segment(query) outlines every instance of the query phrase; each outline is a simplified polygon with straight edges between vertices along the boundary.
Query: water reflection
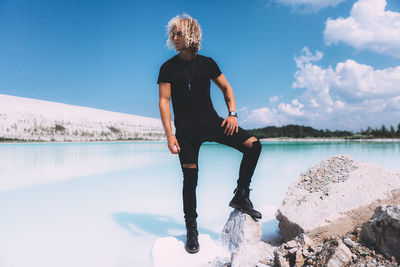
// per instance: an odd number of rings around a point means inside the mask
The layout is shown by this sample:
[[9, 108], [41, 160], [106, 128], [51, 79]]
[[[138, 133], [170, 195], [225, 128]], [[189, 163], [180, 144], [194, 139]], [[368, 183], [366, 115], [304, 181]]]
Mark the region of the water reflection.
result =
[[[0, 144], [0, 191], [66, 180], [68, 179], [130, 169], [154, 168], [162, 165], [166, 168], [175, 168], [177, 156], [169, 153], [165, 142], [116, 142], [112, 143], [72, 143]], [[322, 160], [337, 154], [346, 154], [351, 156], [355, 159], [375, 163], [395, 172], [400, 172], [400, 168], [397, 163], [400, 156], [400, 143], [363, 142], [265, 142], [258, 166], [255, 175], [263, 173], [277, 177], [285, 177], [284, 181], [293, 181], [301, 171]], [[224, 163], [238, 165], [242, 154], [234, 151], [234, 149], [213, 143], [205, 143], [202, 147], [200, 154], [200, 168], [219, 172]], [[230, 175], [236, 177], [236, 168], [229, 168]]]
[[4, 144], [0, 145], [0, 191], [41, 184], [56, 182], [73, 178], [98, 174], [115, 171], [139, 168], [158, 163], [172, 158], [165, 156], [169, 153], [164, 149], [164, 143], [143, 143], [75, 143], [39, 144]]

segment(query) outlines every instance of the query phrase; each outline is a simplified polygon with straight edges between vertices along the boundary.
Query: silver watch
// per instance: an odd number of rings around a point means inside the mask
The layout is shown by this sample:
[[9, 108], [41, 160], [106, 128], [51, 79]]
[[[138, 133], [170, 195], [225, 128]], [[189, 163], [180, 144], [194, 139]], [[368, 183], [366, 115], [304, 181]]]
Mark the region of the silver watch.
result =
[[229, 114], [229, 116], [233, 116], [238, 117], [237, 114], [237, 112], [235, 111], [230, 111]]

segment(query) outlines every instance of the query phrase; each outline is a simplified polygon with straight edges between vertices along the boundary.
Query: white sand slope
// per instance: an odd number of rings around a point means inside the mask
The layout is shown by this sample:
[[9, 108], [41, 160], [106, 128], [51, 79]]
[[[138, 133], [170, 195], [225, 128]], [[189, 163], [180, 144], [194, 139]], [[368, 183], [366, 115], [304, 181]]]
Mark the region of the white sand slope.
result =
[[160, 140], [164, 135], [164, 133], [160, 119], [139, 116], [79, 106], [13, 96], [0, 94], [0, 137], [5, 138], [20, 139], [32, 141], [84, 141], [132, 139]]
[[159, 238], [155, 243], [152, 250], [153, 263], [155, 267], [168, 267], [172, 266], [179, 267], [197, 267], [212, 266], [212, 262], [216, 261], [219, 258], [230, 257], [229, 253], [219, 244], [214, 242], [209, 235], [201, 234], [199, 236], [200, 249], [199, 253], [193, 254], [187, 253], [184, 248], [184, 241], [180, 240], [175, 237], [169, 237]]

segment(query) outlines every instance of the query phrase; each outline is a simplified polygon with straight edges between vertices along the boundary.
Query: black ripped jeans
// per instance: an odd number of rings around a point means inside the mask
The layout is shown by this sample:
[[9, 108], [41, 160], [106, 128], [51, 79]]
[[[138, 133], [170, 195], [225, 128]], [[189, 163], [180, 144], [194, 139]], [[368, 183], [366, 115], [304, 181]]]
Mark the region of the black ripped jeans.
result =
[[[193, 136], [182, 134], [177, 128], [176, 135], [181, 150], [179, 156], [183, 174], [183, 207], [185, 219], [192, 218], [197, 218], [196, 205], [196, 190], [198, 178], [198, 157], [201, 144], [206, 141], [212, 141], [232, 147], [243, 153], [243, 157], [241, 161], [237, 183], [237, 187], [249, 187], [250, 185], [253, 174], [256, 167], [261, 150], [261, 146], [258, 140], [254, 142], [252, 148], [248, 148], [242, 144], [252, 136], [245, 130], [239, 127], [238, 133], [234, 133], [232, 136], [224, 134], [225, 124], [223, 128], [220, 125], [223, 119], [222, 119], [212, 127], [215, 129], [208, 129], [213, 134], [205, 134], [203, 138], [197, 134]], [[196, 168], [183, 167], [186, 164], [190, 165], [195, 164]]]

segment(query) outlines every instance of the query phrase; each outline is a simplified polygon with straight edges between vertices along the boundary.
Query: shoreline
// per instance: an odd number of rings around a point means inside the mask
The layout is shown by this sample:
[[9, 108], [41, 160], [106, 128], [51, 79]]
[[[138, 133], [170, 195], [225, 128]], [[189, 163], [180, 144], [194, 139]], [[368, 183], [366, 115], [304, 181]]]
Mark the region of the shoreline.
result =
[[400, 142], [400, 138], [381, 138], [361, 139], [356, 139], [336, 138], [290, 138], [281, 137], [277, 138], [263, 138], [259, 140], [262, 142], [379, 142], [383, 143], [392, 142]]
[[[379, 143], [400, 143], [400, 138], [383, 138], [361, 139], [356, 139], [334, 138], [291, 138], [279, 137], [277, 138], [264, 138], [260, 139], [260, 142], [271, 142], [275, 143], [280, 142], [290, 143], [299, 142], [309, 142], [313, 143], [314, 142], [328, 142], [326, 143], [333, 142], [331, 143], [338, 142], [356, 142], [363, 143], [361, 142], [372, 143], [372, 142]], [[149, 142], [151, 143], [164, 142], [167, 140], [159, 139], [157, 140], [107, 140], [85, 141], [26, 141], [22, 140], [10, 141], [0, 141], [0, 145], [3, 144], [62, 144], [85, 143], [140, 143]]]
[[86, 141], [36, 141], [26, 141], [21, 140], [17, 141], [0, 141], [0, 145], [5, 144], [66, 144], [85, 143], [128, 143], [135, 142], [133, 143], [150, 142], [165, 142], [162, 140], [106, 140]]

